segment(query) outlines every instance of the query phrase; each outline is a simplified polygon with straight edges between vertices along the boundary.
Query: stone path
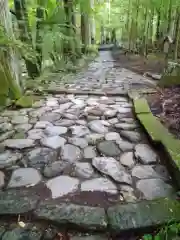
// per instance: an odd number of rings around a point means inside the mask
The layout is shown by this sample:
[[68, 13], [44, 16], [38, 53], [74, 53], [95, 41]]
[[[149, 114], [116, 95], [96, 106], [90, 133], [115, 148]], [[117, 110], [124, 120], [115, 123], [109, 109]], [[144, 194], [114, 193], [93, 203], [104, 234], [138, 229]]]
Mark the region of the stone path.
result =
[[[119, 96], [88, 96], [87, 91], [98, 91], [102, 93], [111, 90], [118, 89], [127, 91], [134, 84], [141, 82], [142, 86], [147, 86], [148, 82], [145, 78], [127, 70], [113, 67], [113, 61], [109, 52], [102, 52], [95, 62], [91, 63], [86, 71], [79, 74], [73, 83], [68, 83], [65, 88], [84, 91], [83, 95], [64, 94], [54, 95], [48, 95], [35, 103], [32, 108], [13, 111], [8, 109], [1, 113], [0, 122], [1, 133], [0, 138], [1, 143], [0, 148], [0, 215], [21, 214], [32, 212], [36, 219], [43, 219], [55, 221], [61, 223], [71, 223], [92, 230], [97, 228], [106, 229], [107, 223], [105, 209], [119, 203], [129, 203], [155, 199], [161, 197], [171, 196], [174, 191], [169, 174], [161, 162], [158, 154], [149, 144], [138, 123], [133, 116], [133, 106], [127, 95]], [[73, 239], [107, 239], [86, 237]], [[25, 239], [41, 239], [41, 235], [36, 237], [30, 237]], [[2, 240], [8, 239], [4, 233]]]

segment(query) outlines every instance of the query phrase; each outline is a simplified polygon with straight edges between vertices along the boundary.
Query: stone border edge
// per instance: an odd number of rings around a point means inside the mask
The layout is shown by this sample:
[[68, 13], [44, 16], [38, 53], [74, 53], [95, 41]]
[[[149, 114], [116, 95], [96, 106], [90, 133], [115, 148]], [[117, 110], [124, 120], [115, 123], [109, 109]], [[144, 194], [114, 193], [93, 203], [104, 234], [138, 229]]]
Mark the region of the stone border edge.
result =
[[168, 162], [173, 170], [173, 172], [174, 178], [177, 184], [178, 188], [180, 188], [180, 140], [176, 139], [174, 135], [170, 133], [166, 127], [160, 122], [158, 118], [153, 115], [150, 109], [149, 105], [147, 101], [144, 97], [137, 97], [136, 93], [136, 97], [131, 99], [133, 100], [134, 109], [136, 117], [139, 121], [145, 130], [149, 137], [151, 141], [154, 145], [159, 145], [161, 146], [168, 157]]

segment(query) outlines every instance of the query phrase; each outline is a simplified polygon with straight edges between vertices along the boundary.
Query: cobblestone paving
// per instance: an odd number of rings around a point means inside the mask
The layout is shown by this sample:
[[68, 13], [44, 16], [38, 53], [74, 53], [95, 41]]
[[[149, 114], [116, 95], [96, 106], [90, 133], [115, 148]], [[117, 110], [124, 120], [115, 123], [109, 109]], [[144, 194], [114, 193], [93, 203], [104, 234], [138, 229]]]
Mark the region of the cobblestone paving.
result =
[[[20, 214], [35, 211], [35, 215], [39, 218], [54, 220], [61, 217], [53, 209], [52, 204], [59, 204], [59, 209], [64, 209], [66, 213], [73, 209], [78, 209], [83, 206], [99, 216], [98, 223], [103, 228], [107, 226], [98, 211], [118, 203], [138, 202], [143, 199], [150, 200], [171, 195], [174, 191], [171, 183], [171, 179], [166, 169], [162, 164], [157, 153], [149, 144], [133, 115], [132, 103], [128, 100], [127, 96], [90, 96], [86, 94], [86, 89], [98, 89], [102, 91], [107, 88], [115, 89], [119, 88], [124, 89], [137, 81], [142, 81], [142, 85], [147, 84], [143, 77], [124, 69], [113, 69], [113, 60], [108, 52], [102, 52], [95, 62], [91, 63], [87, 71], [78, 74], [73, 84], [68, 85], [69, 89], [80, 89], [85, 91], [84, 95], [48, 95], [35, 103], [32, 108], [13, 111], [8, 109], [1, 113], [0, 122], [1, 133], [0, 138], [1, 143], [0, 152], [0, 186], [1, 190], [0, 197], [0, 214]], [[3, 235], [2, 240], [10, 239], [10, 231]], [[41, 239], [41, 234], [37, 236], [22, 239]], [[79, 238], [75, 237], [71, 239], [107, 239], [105, 238]], [[62, 213], [64, 217], [68, 219], [68, 214]], [[77, 225], [83, 225], [80, 220]], [[51, 214], [47, 213], [51, 208]], [[92, 221], [88, 219], [90, 225]]]

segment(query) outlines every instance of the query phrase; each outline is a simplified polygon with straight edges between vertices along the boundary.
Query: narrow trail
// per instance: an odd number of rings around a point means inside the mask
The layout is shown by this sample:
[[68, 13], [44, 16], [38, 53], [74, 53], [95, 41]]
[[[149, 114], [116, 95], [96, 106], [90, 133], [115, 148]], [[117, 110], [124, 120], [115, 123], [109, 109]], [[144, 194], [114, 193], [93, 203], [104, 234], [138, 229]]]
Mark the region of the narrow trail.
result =
[[[152, 148], [134, 116], [132, 102], [128, 99], [126, 94], [119, 96], [108, 96], [88, 95], [87, 91], [102, 92], [117, 90], [127, 92], [128, 89], [139, 86], [148, 87], [148, 80], [143, 77], [128, 70], [114, 67], [114, 62], [109, 51], [103, 51], [96, 60], [89, 65], [88, 69], [78, 74], [72, 83], [67, 83], [65, 87], [71, 90], [80, 90], [85, 92], [80, 95], [66, 94], [48, 95], [44, 97], [31, 108], [13, 111], [8, 109], [1, 113], [0, 120], [0, 127], [2, 132], [0, 136], [1, 146], [0, 151], [0, 186], [2, 190], [0, 194], [0, 219], [3, 225], [0, 229], [0, 239], [6, 240], [13, 239], [41, 240], [50, 239], [93, 240], [110, 239], [109, 234], [94, 236], [78, 236], [77, 231], [72, 233], [71, 228], [85, 229], [91, 232], [97, 229], [104, 231], [108, 228], [107, 209], [118, 204], [126, 205], [144, 200], [151, 200], [172, 195], [174, 191], [170, 177], [157, 152]], [[20, 228], [12, 216], [20, 216], [25, 223], [30, 222], [25, 228]], [[65, 226], [62, 231], [46, 224], [51, 221], [57, 226]], [[45, 223], [36, 223], [42, 219], [48, 222]]]

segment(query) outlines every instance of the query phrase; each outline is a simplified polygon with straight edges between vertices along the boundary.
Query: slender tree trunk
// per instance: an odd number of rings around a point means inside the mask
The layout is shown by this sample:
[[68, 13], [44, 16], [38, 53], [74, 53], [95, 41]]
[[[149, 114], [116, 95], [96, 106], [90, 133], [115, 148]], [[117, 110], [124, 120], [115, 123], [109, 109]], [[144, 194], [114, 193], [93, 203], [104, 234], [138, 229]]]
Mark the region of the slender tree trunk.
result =
[[157, 12], [157, 19], [156, 32], [156, 40], [159, 40], [160, 36], [160, 25], [161, 17], [161, 13], [159, 9]]
[[168, 16], [167, 29], [167, 33], [170, 34], [171, 27], [171, 23], [172, 9], [172, 0], [169, 0], [169, 5], [168, 12]]
[[[28, 15], [26, 7], [25, 0], [14, 0], [14, 4], [16, 16], [18, 23], [20, 33], [20, 37], [21, 41], [27, 44], [29, 44], [30, 47], [34, 47], [32, 45], [32, 39], [31, 35], [30, 30], [28, 19]], [[28, 75], [32, 78], [38, 77], [40, 74], [40, 70], [38, 67], [38, 61], [34, 61], [36, 62], [34, 64], [31, 60], [25, 59], [25, 62], [28, 73]], [[37, 58], [36, 60], [38, 60]]]
[[[20, 98], [22, 94], [22, 91], [20, 81], [20, 74], [19, 70], [18, 59], [15, 51], [16, 50], [9, 46], [4, 47], [6, 48], [0, 48], [0, 83], [1, 87], [0, 92], [0, 105], [5, 104], [7, 96], [8, 97], [10, 97], [15, 100], [16, 99]], [[1, 0], [0, 5], [0, 16], [1, 36], [5, 36], [11, 39], [14, 39], [12, 27], [12, 23], [10, 13], [8, 6], [8, 2], [5, 0]]]
[[[89, 39], [90, 41], [89, 24], [89, 20], [88, 11], [90, 6], [88, 5], [87, 4], [87, 9], [85, 9], [84, 3], [81, 3], [81, 32], [82, 44], [83, 44], [82, 48], [82, 52], [85, 53], [89, 44], [90, 44]], [[88, 2], [89, 5], [89, 0], [87, 0]]]
[[175, 43], [174, 56], [174, 60], [177, 61], [178, 57], [178, 49], [179, 41], [180, 35], [179, 37], [180, 33], [180, 13], [178, 8], [177, 10], [176, 16], [176, 20], [175, 35]]

